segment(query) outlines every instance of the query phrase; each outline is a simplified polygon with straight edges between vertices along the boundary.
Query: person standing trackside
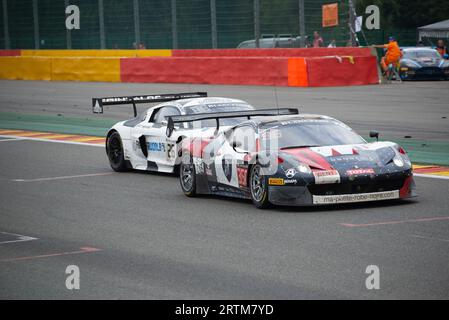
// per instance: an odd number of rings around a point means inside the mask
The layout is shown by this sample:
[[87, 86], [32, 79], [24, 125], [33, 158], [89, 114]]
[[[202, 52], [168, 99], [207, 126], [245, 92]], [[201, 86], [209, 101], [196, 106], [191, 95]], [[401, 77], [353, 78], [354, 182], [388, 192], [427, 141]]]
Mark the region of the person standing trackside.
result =
[[323, 39], [318, 32], [319, 31], [314, 31], [313, 36], [314, 37], [313, 44], [313, 48], [318, 48], [323, 47], [324, 43], [324, 41]]
[[381, 65], [384, 72], [387, 70], [389, 65], [392, 64], [395, 68], [402, 56], [402, 53], [398, 44], [394, 37], [390, 36], [389, 38], [389, 42], [388, 44], [380, 45], [373, 45], [373, 47], [378, 48], [382, 48], [387, 50], [385, 55], [381, 60]]
[[443, 40], [441, 39], [439, 39], [437, 43], [437, 45], [436, 49], [440, 54], [443, 58], [444, 56], [449, 54], [447, 47], [445, 45]]

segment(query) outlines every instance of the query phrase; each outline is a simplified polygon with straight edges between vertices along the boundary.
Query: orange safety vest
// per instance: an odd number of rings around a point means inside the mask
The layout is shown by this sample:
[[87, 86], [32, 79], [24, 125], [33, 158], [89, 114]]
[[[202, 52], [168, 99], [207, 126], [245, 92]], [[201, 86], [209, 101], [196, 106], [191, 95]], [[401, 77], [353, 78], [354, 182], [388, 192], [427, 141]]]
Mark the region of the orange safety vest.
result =
[[387, 64], [396, 62], [402, 57], [402, 53], [398, 44], [396, 41], [393, 41], [383, 46], [387, 49], [387, 50], [385, 58]]

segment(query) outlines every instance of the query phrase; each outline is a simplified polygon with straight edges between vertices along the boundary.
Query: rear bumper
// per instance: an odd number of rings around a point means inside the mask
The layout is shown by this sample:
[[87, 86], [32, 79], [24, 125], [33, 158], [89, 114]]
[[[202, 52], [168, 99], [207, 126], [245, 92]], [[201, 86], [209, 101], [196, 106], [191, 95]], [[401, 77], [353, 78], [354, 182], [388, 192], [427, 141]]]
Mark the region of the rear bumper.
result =
[[404, 184], [400, 189], [385, 191], [358, 193], [351, 193], [327, 195], [315, 195], [310, 192], [308, 186], [269, 186], [269, 200], [272, 204], [284, 206], [313, 206], [339, 204], [350, 203], [367, 202], [416, 197], [415, 184], [412, 176], [406, 178]]

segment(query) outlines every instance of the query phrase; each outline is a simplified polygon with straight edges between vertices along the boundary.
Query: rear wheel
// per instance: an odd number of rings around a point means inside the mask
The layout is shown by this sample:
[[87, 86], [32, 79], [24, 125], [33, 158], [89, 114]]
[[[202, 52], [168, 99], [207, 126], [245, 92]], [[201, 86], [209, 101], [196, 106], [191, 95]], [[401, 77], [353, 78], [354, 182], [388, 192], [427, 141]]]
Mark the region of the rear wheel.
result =
[[267, 177], [261, 174], [262, 169], [259, 164], [255, 164], [255, 165], [251, 167], [250, 176], [250, 183], [251, 197], [254, 205], [258, 208], [262, 209], [270, 207], [270, 203], [268, 199], [268, 192]]
[[124, 158], [124, 154], [122, 142], [120, 136], [118, 132], [114, 132], [108, 137], [107, 142], [107, 153], [109, 160], [111, 168], [115, 171], [120, 172], [127, 171], [128, 169], [126, 161]]
[[182, 161], [179, 167], [179, 174], [181, 187], [185, 195], [189, 197], [192, 197], [196, 196], [196, 178], [195, 167], [192, 158], [189, 154], [185, 154], [182, 159]]

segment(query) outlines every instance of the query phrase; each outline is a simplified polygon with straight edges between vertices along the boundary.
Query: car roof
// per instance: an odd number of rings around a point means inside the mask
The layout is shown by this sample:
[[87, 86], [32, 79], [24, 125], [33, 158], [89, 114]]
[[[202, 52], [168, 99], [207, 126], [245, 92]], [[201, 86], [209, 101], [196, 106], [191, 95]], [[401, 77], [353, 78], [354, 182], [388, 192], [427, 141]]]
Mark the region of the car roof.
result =
[[151, 112], [155, 109], [160, 108], [164, 106], [173, 106], [179, 109], [183, 114], [186, 108], [199, 105], [212, 104], [224, 104], [228, 103], [233, 104], [237, 104], [239, 103], [246, 104], [253, 107], [245, 101], [238, 99], [231, 98], [215, 97], [202, 97], [200, 98], [193, 98], [173, 100], [155, 105], [147, 109], [147, 114]]
[[403, 48], [403, 52], [414, 51], [420, 52], [429, 51], [436, 51], [436, 50], [430, 47], [409, 47], [407, 48]]
[[206, 104], [213, 104], [234, 103], [243, 103], [247, 104], [247, 102], [243, 101], [243, 100], [231, 98], [215, 97], [207, 97], [203, 98], [196, 98], [184, 99], [176, 100], [176, 102], [184, 108], [185, 108], [197, 105]]

